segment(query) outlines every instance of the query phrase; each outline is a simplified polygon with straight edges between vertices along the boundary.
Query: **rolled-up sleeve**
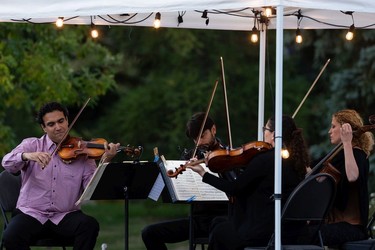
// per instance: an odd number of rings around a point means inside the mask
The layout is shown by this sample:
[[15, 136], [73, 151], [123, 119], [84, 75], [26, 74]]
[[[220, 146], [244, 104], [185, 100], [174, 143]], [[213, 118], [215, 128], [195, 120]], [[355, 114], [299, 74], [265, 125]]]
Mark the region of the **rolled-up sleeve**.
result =
[[2, 161], [2, 165], [6, 170], [10, 172], [15, 173], [19, 171], [24, 167], [25, 167], [28, 162], [22, 160], [22, 154], [25, 152], [35, 152], [35, 147], [37, 138], [27, 138], [22, 141], [19, 145], [10, 152], [3, 157]]

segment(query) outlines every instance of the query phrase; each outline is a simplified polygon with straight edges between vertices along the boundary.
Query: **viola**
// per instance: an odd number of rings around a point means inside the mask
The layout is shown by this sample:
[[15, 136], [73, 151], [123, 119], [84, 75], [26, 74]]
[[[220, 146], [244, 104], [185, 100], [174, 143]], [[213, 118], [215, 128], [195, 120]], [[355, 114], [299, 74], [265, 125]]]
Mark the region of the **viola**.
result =
[[[104, 144], [108, 143], [105, 139], [101, 138], [96, 138], [89, 141], [86, 141], [79, 137], [68, 137], [60, 146], [58, 150], [58, 154], [63, 161], [69, 163], [75, 159], [80, 156], [87, 156], [92, 159], [96, 159], [97, 160], [101, 158], [105, 151]], [[142, 149], [140, 146], [136, 148], [128, 146], [121, 146], [117, 151], [123, 151], [129, 156], [133, 157], [141, 155]]]
[[213, 172], [220, 173], [231, 170], [237, 167], [247, 165], [253, 157], [259, 153], [266, 151], [272, 148], [272, 145], [266, 142], [260, 141], [256, 141], [245, 144], [240, 147], [236, 149], [228, 150], [230, 149], [220, 149], [209, 152], [205, 159], [189, 162], [184, 165], [182, 165], [173, 172], [173, 170], [169, 170], [167, 173], [168, 176], [177, 178], [178, 175], [185, 171], [187, 166], [193, 166], [207, 161], [207, 165], [209, 169]]

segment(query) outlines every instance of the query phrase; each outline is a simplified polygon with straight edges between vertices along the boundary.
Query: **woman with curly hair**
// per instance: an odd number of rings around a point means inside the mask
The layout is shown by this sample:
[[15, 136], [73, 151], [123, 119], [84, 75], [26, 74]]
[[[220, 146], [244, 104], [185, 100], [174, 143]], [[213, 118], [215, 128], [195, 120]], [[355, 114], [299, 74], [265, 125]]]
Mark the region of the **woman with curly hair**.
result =
[[350, 109], [345, 109], [332, 114], [331, 128], [329, 130], [330, 142], [335, 145], [342, 144], [343, 149], [331, 160], [330, 164], [340, 172], [340, 179], [337, 184], [337, 191], [333, 206], [327, 219], [327, 223], [322, 226], [321, 231], [324, 244], [328, 246], [338, 246], [348, 241], [362, 240], [368, 238], [366, 227], [368, 219], [369, 207], [368, 181], [369, 167], [369, 156], [373, 148], [374, 142], [373, 134], [370, 132], [360, 133], [363, 126], [363, 120], [357, 111]]
[[[210, 230], [209, 245], [209, 249], [218, 249], [222, 250], [227, 249], [242, 249], [247, 246], [266, 246], [274, 230], [274, 202], [273, 198], [274, 190], [274, 180], [275, 150], [274, 152], [275, 120], [273, 116], [267, 122], [263, 129], [264, 135], [264, 141], [270, 144], [272, 148], [254, 156], [244, 169], [243, 173], [238, 176], [235, 180], [231, 181], [217, 177], [205, 171], [201, 165], [188, 166], [203, 177], [202, 181], [211, 185], [233, 196], [234, 198], [233, 211], [228, 220], [219, 222]], [[302, 130], [298, 128], [292, 118], [284, 115], [282, 119], [282, 139], [284, 146], [289, 150], [289, 158], [282, 160], [282, 187], [283, 193], [281, 201], [283, 205], [292, 191], [305, 178], [306, 170], [309, 165], [309, 161], [307, 149], [302, 134]], [[288, 238], [294, 238], [286, 233], [290, 228], [283, 233], [283, 241], [287, 242]]]

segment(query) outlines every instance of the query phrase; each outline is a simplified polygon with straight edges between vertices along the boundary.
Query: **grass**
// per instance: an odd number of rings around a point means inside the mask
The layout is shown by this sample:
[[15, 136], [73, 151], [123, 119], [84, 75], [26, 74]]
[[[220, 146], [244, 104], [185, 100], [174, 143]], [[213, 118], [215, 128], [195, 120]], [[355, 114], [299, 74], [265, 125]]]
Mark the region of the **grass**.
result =
[[[129, 250], [145, 250], [141, 236], [141, 231], [144, 226], [164, 220], [177, 218], [188, 217], [189, 209], [188, 205], [182, 204], [170, 204], [159, 202], [155, 202], [151, 200], [129, 200], [129, 223], [128, 227], [129, 231], [129, 243], [128, 241]], [[125, 249], [125, 205], [124, 201], [119, 200], [117, 201], [90, 201], [82, 206], [82, 210], [86, 213], [96, 218], [99, 222], [100, 226], [100, 230], [95, 249], [100, 250], [103, 243], [107, 244], [108, 250], [121, 250]], [[167, 245], [169, 250], [179, 250], [188, 249], [189, 243], [186, 241], [181, 243], [169, 244]], [[36, 250], [44, 250], [47, 248], [32, 248]], [[60, 248], [48, 248], [51, 249], [62, 249]], [[67, 248], [68, 250], [72, 250], [72, 248]], [[1, 221], [1, 229], [3, 221]]]
[[[150, 200], [143, 201], [131, 200], [129, 203], [129, 223], [128, 227], [129, 231], [129, 240], [128, 245], [130, 250], [140, 250], [145, 249], [141, 237], [141, 230], [145, 226], [159, 221], [176, 218], [184, 217], [188, 216], [189, 209], [187, 205], [179, 204], [167, 204], [159, 202], [155, 202]], [[83, 210], [87, 213], [97, 218], [101, 226], [100, 232], [95, 249], [101, 249], [101, 244], [106, 243], [109, 250], [114, 250], [125, 249], [125, 206], [124, 201], [116, 201], [108, 202], [102, 201], [100, 202], [91, 202], [83, 206]], [[180, 243], [168, 245], [168, 249], [172, 249], [179, 250], [188, 248], [188, 241]]]

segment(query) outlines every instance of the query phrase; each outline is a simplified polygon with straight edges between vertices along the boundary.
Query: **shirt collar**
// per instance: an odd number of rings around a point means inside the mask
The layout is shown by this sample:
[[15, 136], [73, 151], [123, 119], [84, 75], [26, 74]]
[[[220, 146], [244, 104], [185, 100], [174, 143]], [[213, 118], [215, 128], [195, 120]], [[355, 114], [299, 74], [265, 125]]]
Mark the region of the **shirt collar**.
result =
[[44, 134], [43, 137], [45, 137], [48, 150], [51, 151], [53, 151], [57, 145], [51, 140], [47, 134]]

